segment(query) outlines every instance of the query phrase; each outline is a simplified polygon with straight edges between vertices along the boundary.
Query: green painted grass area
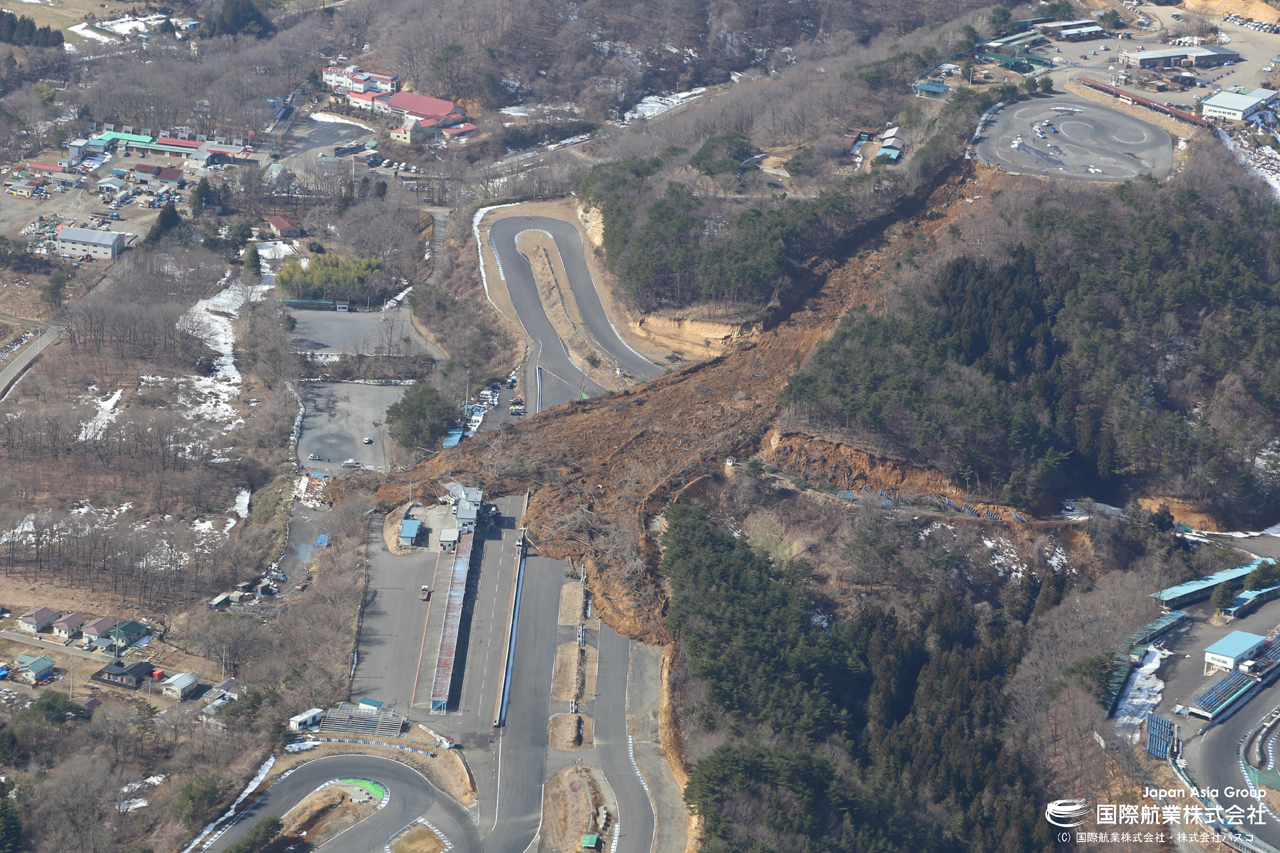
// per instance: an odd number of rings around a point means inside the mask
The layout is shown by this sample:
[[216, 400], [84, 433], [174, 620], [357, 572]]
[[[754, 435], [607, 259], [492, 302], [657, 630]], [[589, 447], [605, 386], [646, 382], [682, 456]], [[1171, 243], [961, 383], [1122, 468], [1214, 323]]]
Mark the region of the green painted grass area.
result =
[[367, 791], [375, 797], [379, 801], [386, 796], [386, 789], [380, 784], [366, 780], [356, 779], [341, 779], [340, 781], [344, 783], [354, 785]]

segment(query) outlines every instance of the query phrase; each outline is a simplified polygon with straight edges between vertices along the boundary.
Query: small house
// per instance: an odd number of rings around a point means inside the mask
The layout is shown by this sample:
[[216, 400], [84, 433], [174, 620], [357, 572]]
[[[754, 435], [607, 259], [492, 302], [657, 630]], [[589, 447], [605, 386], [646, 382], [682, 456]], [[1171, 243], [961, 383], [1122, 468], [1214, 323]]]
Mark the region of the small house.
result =
[[439, 544], [441, 552], [450, 553], [455, 552], [459, 538], [459, 531], [455, 528], [448, 528], [440, 531], [439, 538]]
[[240, 699], [245, 695], [244, 687], [234, 677], [230, 677], [214, 685], [210, 691], [209, 695], [218, 698], [219, 696], [227, 698], [232, 701]]
[[312, 726], [318, 725], [323, 718], [324, 713], [322, 709], [314, 708], [308, 711], [293, 717], [289, 721], [289, 729], [292, 731], [301, 731]]
[[19, 629], [28, 633], [37, 634], [49, 631], [56, 620], [61, 616], [60, 612], [48, 607], [41, 606], [33, 609], [22, 615], [18, 621]]
[[114, 196], [116, 194], [124, 190], [126, 186], [125, 182], [119, 177], [112, 176], [98, 181], [97, 186], [97, 192]]
[[303, 236], [303, 231], [300, 225], [287, 217], [278, 215], [270, 217], [266, 222], [271, 231], [279, 238], [291, 238]]
[[15, 658], [16, 668], [16, 677], [21, 681], [34, 684], [49, 679], [54, 673], [55, 663], [52, 658], [45, 655], [36, 655], [20, 654]]
[[93, 680], [130, 689], [136, 689], [151, 680], [153, 673], [152, 663], [145, 661], [138, 661], [127, 663], [121, 659], [114, 659], [104, 668], [91, 676]]
[[196, 691], [199, 685], [199, 680], [197, 674], [190, 672], [186, 672], [173, 675], [164, 680], [162, 688], [163, 695], [181, 700], [186, 700]]
[[109, 633], [119, 622], [114, 617], [105, 616], [87, 622], [82, 628], [82, 634], [96, 645], [105, 646], [112, 644]]
[[57, 636], [64, 639], [73, 639], [81, 634], [81, 630], [86, 621], [86, 617], [78, 612], [63, 615], [52, 624], [53, 633]]
[[29, 198], [35, 197], [47, 193], [46, 187], [48, 180], [42, 177], [17, 181], [10, 187], [9, 192], [15, 196]]
[[117, 624], [107, 633], [110, 638], [118, 647], [123, 648], [130, 646], [150, 634], [152, 629], [131, 619]]

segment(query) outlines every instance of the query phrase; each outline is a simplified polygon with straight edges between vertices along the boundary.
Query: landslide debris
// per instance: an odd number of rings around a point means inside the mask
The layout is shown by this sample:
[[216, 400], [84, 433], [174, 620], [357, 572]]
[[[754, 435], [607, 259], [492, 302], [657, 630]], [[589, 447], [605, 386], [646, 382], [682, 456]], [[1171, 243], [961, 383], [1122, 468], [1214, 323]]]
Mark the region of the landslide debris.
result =
[[[593, 606], [615, 631], [654, 643], [668, 640], [662, 618], [665, 600], [654, 572], [660, 554], [651, 525], [668, 501], [690, 482], [709, 472], [722, 470], [728, 455], [745, 459], [759, 451], [777, 418], [777, 395], [814, 346], [830, 333], [850, 306], [883, 300], [870, 283], [885, 264], [892, 264], [907, 242], [901, 233], [878, 232], [843, 266], [811, 273], [818, 284], [803, 305], [752, 341], [746, 341], [705, 362], [676, 365], [667, 375], [630, 389], [594, 399], [569, 403], [442, 453], [413, 469], [413, 482], [425, 485], [450, 476], [482, 485], [490, 495], [532, 492], [526, 519], [531, 545], [547, 557], [586, 561]], [[946, 228], [965, 190], [968, 165], [933, 191], [913, 225], [932, 232]], [[378, 496], [389, 504], [404, 501], [404, 483], [396, 477], [383, 486]], [[878, 479], [882, 469], [870, 465], [864, 479], [879, 488], [894, 489], [894, 482]], [[787, 438], [791, 450], [798, 438]]]

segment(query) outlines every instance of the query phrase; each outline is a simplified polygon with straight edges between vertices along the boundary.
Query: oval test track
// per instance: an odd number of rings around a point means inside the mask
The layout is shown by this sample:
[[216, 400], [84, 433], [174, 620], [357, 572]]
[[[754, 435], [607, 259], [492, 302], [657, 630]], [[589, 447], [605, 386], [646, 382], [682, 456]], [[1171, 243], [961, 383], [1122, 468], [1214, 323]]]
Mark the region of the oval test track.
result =
[[319, 847], [315, 851], [341, 851], [345, 853], [381, 853], [392, 836], [423, 815], [448, 838], [459, 853], [478, 853], [481, 849], [478, 831], [465, 809], [436, 788], [416, 770], [392, 759], [360, 754], [341, 754], [314, 760], [302, 765], [270, 787], [239, 815], [235, 823], [208, 849], [210, 853], [220, 853], [245, 836], [258, 821], [271, 816], [282, 816], [327, 781], [354, 776], [376, 779], [387, 786], [391, 797], [386, 806]]

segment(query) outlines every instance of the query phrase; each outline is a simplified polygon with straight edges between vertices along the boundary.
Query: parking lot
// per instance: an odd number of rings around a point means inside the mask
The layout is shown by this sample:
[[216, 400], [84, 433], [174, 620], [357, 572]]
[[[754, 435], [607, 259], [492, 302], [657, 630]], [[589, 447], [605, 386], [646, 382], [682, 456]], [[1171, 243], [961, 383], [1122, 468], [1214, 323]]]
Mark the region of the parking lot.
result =
[[1057, 94], [1011, 105], [997, 113], [976, 148], [979, 159], [1016, 172], [1062, 178], [1101, 181], [1125, 181], [1146, 173], [1160, 178], [1172, 168], [1172, 139], [1167, 132], [1139, 120], [1071, 94]]
[[[389, 459], [391, 440], [382, 419], [386, 409], [401, 398], [406, 387], [319, 382], [304, 384], [301, 390], [307, 410], [298, 447], [300, 462], [305, 470], [321, 471], [333, 475], [340, 473], [344, 460], [353, 459], [363, 467], [386, 471]], [[365, 437], [371, 439], [371, 443], [364, 444]], [[313, 454], [318, 460], [309, 460]]]
[[375, 305], [371, 311], [348, 312], [300, 310], [291, 312], [297, 323], [291, 338], [293, 351], [335, 355], [339, 354], [390, 355], [410, 356], [423, 355], [437, 361], [444, 361], [444, 355], [420, 334], [410, 320], [410, 308], [404, 307], [383, 312]]

